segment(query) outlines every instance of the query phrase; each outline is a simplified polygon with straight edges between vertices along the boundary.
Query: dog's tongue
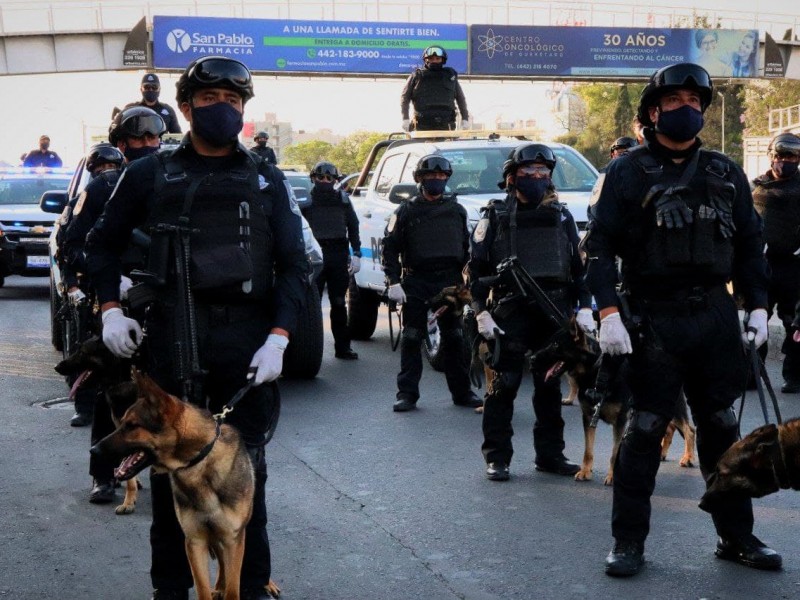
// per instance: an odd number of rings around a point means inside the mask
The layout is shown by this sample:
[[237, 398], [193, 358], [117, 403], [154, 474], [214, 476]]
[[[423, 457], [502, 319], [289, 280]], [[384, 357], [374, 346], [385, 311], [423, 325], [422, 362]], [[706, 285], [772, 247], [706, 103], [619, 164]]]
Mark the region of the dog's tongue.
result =
[[137, 464], [140, 460], [144, 459], [144, 453], [140, 451], [126, 457], [114, 471], [115, 478], [121, 481], [123, 481], [130, 478], [129, 472], [133, 466]]
[[558, 375], [563, 367], [564, 363], [563, 361], [558, 361], [552, 366], [548, 370], [545, 375], [545, 381], [547, 381], [554, 376]]
[[72, 386], [69, 393], [69, 398], [74, 401], [75, 394], [80, 387], [83, 382], [88, 378], [92, 371], [89, 369], [87, 369], [78, 376]]

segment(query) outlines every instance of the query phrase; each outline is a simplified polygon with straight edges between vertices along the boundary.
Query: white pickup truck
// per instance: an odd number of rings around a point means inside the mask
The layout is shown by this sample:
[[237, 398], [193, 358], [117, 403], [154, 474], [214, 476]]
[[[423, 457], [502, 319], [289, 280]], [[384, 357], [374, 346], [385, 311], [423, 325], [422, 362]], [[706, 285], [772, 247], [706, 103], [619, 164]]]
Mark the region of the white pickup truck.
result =
[[[382, 238], [387, 222], [399, 203], [416, 194], [413, 172], [419, 159], [427, 154], [438, 154], [448, 159], [453, 167], [453, 174], [448, 183], [448, 193], [456, 193], [459, 201], [467, 209], [471, 228], [477, 223], [480, 209], [491, 199], [505, 197], [497, 185], [502, 177], [502, 165], [514, 148], [531, 141], [524, 138], [525, 132], [505, 132], [458, 131], [454, 132], [420, 132], [409, 134], [393, 134], [373, 147], [350, 197], [358, 218], [362, 248], [361, 270], [351, 280], [348, 296], [348, 323], [353, 340], [366, 340], [374, 333], [380, 304], [386, 301], [384, 275], [380, 255]], [[555, 143], [546, 143], [555, 153], [558, 163], [553, 173], [553, 180], [561, 201], [566, 204], [581, 229], [586, 225], [588, 202], [599, 172], [578, 152], [569, 146]], [[431, 324], [425, 347], [429, 361], [437, 369], [443, 365], [438, 352], [438, 330]], [[375, 170], [367, 186], [360, 188], [367, 175]]]

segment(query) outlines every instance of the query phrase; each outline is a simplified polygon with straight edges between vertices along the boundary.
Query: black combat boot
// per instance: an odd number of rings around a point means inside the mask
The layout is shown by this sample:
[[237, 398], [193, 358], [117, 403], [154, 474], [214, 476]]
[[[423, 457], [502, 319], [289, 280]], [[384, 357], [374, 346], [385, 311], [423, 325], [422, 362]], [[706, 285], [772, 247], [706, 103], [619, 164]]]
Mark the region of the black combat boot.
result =
[[616, 540], [613, 548], [605, 560], [605, 571], [607, 575], [617, 577], [627, 577], [635, 575], [640, 572], [645, 562], [643, 552], [644, 548], [644, 544], [640, 542], [621, 540]]
[[475, 393], [469, 390], [465, 395], [457, 397], [453, 397], [453, 401], [454, 405], [464, 407], [475, 408], [483, 406], [483, 400], [479, 399]]
[[90, 413], [76, 411], [73, 415], [70, 420], [70, 426], [75, 427], [82, 427], [90, 425], [92, 422], [92, 414]]
[[506, 481], [510, 479], [509, 467], [507, 464], [501, 461], [489, 462], [486, 469], [486, 477], [492, 481]]
[[720, 538], [714, 554], [719, 558], [732, 561], [753, 568], [765, 570], [778, 570], [782, 568], [782, 558], [778, 553], [767, 546], [751, 533], [738, 538]]
[[101, 480], [95, 479], [93, 482], [93, 489], [90, 491], [89, 502], [95, 504], [105, 504], [113, 502], [115, 494], [115, 482], [113, 479], [109, 480]]
[[338, 351], [335, 352], [335, 357], [339, 359], [350, 360], [358, 360], [358, 354], [350, 348], [344, 350]]
[[416, 401], [418, 400], [407, 394], [402, 393], [398, 393], [397, 398], [393, 405], [393, 412], [405, 412], [410, 411], [416, 409]]
[[151, 600], [188, 600], [188, 590], [184, 589], [180, 590], [168, 589], [154, 589]]
[[552, 458], [536, 458], [535, 463], [536, 470], [559, 475], [570, 476], [575, 475], [580, 469], [579, 465], [570, 461], [562, 454]]

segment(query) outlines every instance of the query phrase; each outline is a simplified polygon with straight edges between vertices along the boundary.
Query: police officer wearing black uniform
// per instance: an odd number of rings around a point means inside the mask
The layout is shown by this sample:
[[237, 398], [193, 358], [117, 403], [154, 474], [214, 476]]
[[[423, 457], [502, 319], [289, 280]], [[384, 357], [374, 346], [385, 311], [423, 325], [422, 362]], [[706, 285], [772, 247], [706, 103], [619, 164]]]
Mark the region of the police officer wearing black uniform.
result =
[[[497, 377], [485, 398], [483, 421], [484, 440], [482, 450], [487, 465], [486, 476], [493, 481], [509, 480], [509, 467], [513, 453], [512, 436], [513, 403], [522, 380], [526, 352], [541, 349], [557, 329], [550, 308], [541, 305], [531, 306], [516, 288], [501, 280], [491, 283], [485, 279], [498, 273], [498, 265], [515, 257], [542, 289], [563, 316], [571, 315], [579, 303], [578, 322], [586, 331], [596, 329], [591, 310], [591, 298], [584, 282], [584, 268], [578, 250], [578, 230], [573, 217], [559, 200], [551, 179], [557, 158], [547, 145], [532, 143], [516, 147], [504, 165], [502, 186], [508, 191], [506, 199], [491, 201], [482, 212], [482, 217], [473, 233], [468, 273], [479, 332], [499, 354], [499, 362], [493, 365]], [[563, 421], [561, 414], [560, 379], [545, 381], [543, 374], [533, 371], [534, 392], [532, 400], [536, 419], [533, 429], [536, 469], [562, 475], [574, 475], [580, 468], [564, 456]]]
[[638, 145], [636, 139], [624, 136], [616, 139], [610, 149], [610, 158], [612, 159], [626, 153], [629, 149]]
[[148, 73], [143, 76], [140, 87], [142, 98], [140, 101], [127, 104], [123, 110], [131, 107], [140, 106], [149, 108], [159, 114], [164, 121], [167, 128], [167, 133], [181, 133], [181, 128], [174, 110], [170, 105], [159, 101], [160, 91], [160, 81], [157, 75], [152, 73]]
[[[791, 340], [796, 329], [792, 324], [796, 305], [800, 297], [800, 173], [797, 168], [800, 157], [800, 137], [791, 133], [781, 133], [770, 142], [768, 149], [771, 166], [767, 172], [753, 180], [752, 193], [756, 210], [763, 219], [766, 248], [766, 258], [771, 270], [771, 276], [768, 294], [768, 306], [771, 311], [774, 306], [785, 328], [785, 336], [781, 349], [785, 356], [782, 367], [783, 383], [781, 391], [785, 393], [800, 393], [800, 345]], [[766, 344], [761, 347], [762, 357], [766, 352]]]
[[39, 139], [39, 148], [30, 151], [22, 156], [23, 167], [36, 167], [57, 168], [62, 167], [62, 160], [57, 153], [49, 149], [50, 143], [50, 138], [46, 135], [41, 135]]
[[[466, 212], [453, 195], [445, 194], [447, 182], [453, 172], [450, 162], [440, 155], [430, 154], [419, 159], [413, 174], [419, 193], [398, 207], [389, 220], [382, 242], [382, 261], [390, 300], [403, 305], [403, 326], [401, 336], [401, 367], [397, 379], [398, 390], [393, 408], [396, 413], [414, 410], [419, 398], [419, 383], [422, 372], [421, 345], [427, 333], [428, 301], [445, 287], [463, 283], [462, 271], [467, 261], [469, 244]], [[445, 375], [453, 403], [458, 406], [476, 407], [483, 404], [471, 390], [467, 364], [463, 350], [463, 332], [459, 321], [452, 311], [445, 311], [438, 319], [441, 341], [441, 351], [445, 357]]]
[[270, 164], [277, 165], [277, 158], [273, 149], [267, 145], [269, 138], [267, 131], [259, 131], [254, 137], [255, 146], [251, 147], [250, 151], [255, 153]]
[[[402, 127], [405, 131], [418, 130], [454, 130], [456, 126], [456, 104], [460, 113], [462, 129], [469, 129], [469, 116], [465, 97], [455, 70], [445, 66], [447, 59], [447, 52], [441, 46], [430, 46], [423, 51], [424, 67], [416, 69], [409, 77], [401, 94]], [[409, 117], [409, 106], [413, 102], [415, 116], [412, 122]]]
[[[681, 62], [656, 71], [641, 94], [638, 115], [645, 128], [645, 143], [611, 162], [594, 189], [590, 212], [590, 223], [585, 245], [588, 255], [588, 281], [601, 313], [600, 347], [608, 355], [630, 354], [627, 380], [633, 396], [633, 408], [614, 467], [612, 529], [615, 543], [606, 560], [606, 573], [613, 576], [632, 576], [644, 566], [644, 543], [649, 531], [652, 494], [660, 461], [660, 444], [683, 388], [697, 428], [697, 443], [701, 472], [708, 478], [721, 455], [738, 439], [737, 419], [732, 406], [745, 385], [746, 363], [736, 304], [725, 285], [734, 275], [749, 315], [747, 339], [759, 346], [767, 340], [767, 265], [763, 255], [761, 220], [755, 211], [747, 180], [741, 168], [723, 154], [699, 149], [703, 115], [714, 97], [711, 78], [701, 66]], [[716, 556], [760, 569], [780, 569], [781, 557], [754, 536], [751, 499], [738, 497], [711, 514], [719, 537]], [[617, 298], [617, 257], [621, 259], [625, 303]]]
[[330, 305], [331, 328], [335, 343], [335, 357], [352, 361], [358, 358], [358, 354], [352, 350], [347, 321], [347, 312], [345, 300], [351, 274], [355, 274], [360, 270], [361, 244], [359, 234], [359, 222], [348, 195], [342, 190], [334, 189], [334, 185], [338, 180], [340, 175], [336, 165], [326, 161], [320, 161], [313, 168], [309, 176], [313, 184], [310, 192], [311, 206], [306, 215], [314, 236], [320, 244], [323, 254], [323, 268], [317, 279], [317, 284], [321, 295], [327, 282]]
[[[209, 56], [192, 61], [177, 82], [177, 102], [191, 129], [178, 147], [129, 164], [87, 241], [89, 269], [103, 312], [103, 341], [118, 356], [132, 356], [143, 337], [139, 323], [125, 316], [119, 306], [119, 258], [135, 226], [152, 236], [147, 266], [154, 274], [149, 284], [157, 298], [147, 311], [147, 370], [161, 387], [218, 412], [246, 382], [248, 370], [255, 371], [253, 386], [229, 415], [226, 421], [239, 429], [252, 460], [257, 480], [252, 517], [248, 525], [241, 578], [241, 599], [270, 599], [264, 588], [271, 574], [265, 498], [266, 466], [263, 447], [273, 419], [278, 390], [274, 382], [281, 373], [284, 350], [304, 304], [307, 268], [299, 209], [290, 200], [282, 172], [251, 154], [237, 139], [243, 125], [243, 106], [253, 95], [252, 77], [244, 63], [225, 57]], [[157, 598], [187, 598], [193, 579], [184, 550], [184, 538], [174, 511], [168, 475], [151, 473], [153, 516], [150, 539], [152, 550], [151, 577]], [[190, 280], [186, 294], [192, 294], [196, 327], [188, 352], [196, 351], [199, 371], [192, 369], [189, 382], [176, 380], [181, 361], [174, 353], [175, 343], [186, 331], [178, 291], [182, 286], [170, 268], [162, 270], [156, 255], [187, 247], [176, 242], [175, 226], [182, 241], [190, 234]], [[164, 275], [165, 285], [158, 286], [159, 275]], [[170, 244], [162, 249], [162, 239]]]

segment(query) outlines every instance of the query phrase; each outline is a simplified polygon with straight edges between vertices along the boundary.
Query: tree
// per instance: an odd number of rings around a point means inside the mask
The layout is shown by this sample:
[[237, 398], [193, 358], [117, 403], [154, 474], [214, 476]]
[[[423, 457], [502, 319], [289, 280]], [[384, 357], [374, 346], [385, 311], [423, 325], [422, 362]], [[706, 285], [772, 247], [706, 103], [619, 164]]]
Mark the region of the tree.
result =
[[283, 152], [283, 162], [294, 165], [303, 165], [310, 172], [314, 165], [321, 160], [328, 160], [334, 146], [327, 142], [314, 140], [290, 146]]
[[336, 165], [341, 173], [352, 173], [361, 170], [372, 147], [380, 140], [386, 139], [387, 134], [374, 132], [362, 131], [357, 131], [344, 139], [333, 148], [328, 159]]
[[770, 80], [760, 80], [748, 82], [744, 87], [742, 104], [744, 108], [745, 126], [744, 132], [748, 136], [769, 136], [778, 132], [769, 133], [769, 114], [771, 110], [785, 108], [799, 104], [800, 94], [800, 81], [787, 79], [772, 79]]

